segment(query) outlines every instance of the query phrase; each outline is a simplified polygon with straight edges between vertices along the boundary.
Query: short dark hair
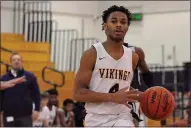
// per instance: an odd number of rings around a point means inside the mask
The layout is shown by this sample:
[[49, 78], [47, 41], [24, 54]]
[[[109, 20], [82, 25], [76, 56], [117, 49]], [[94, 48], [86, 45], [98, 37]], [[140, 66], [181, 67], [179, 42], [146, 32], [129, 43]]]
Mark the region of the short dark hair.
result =
[[66, 99], [65, 101], [64, 99], [63, 106], [67, 106], [69, 104], [74, 104], [74, 101], [71, 99]]
[[41, 98], [48, 98], [49, 97], [49, 93], [47, 92], [41, 92]]
[[129, 10], [123, 6], [120, 6], [114, 5], [110, 7], [106, 10], [104, 12], [103, 10], [102, 19], [103, 21], [102, 26], [102, 30], [104, 30], [104, 25], [103, 27], [104, 23], [106, 23], [108, 18], [111, 13], [118, 11], [125, 13], [128, 19], [128, 25], [130, 26], [132, 19], [131, 14]]
[[45, 91], [49, 93], [49, 95], [54, 95], [58, 96], [59, 95], [57, 90], [55, 89], [48, 89], [50, 90]]

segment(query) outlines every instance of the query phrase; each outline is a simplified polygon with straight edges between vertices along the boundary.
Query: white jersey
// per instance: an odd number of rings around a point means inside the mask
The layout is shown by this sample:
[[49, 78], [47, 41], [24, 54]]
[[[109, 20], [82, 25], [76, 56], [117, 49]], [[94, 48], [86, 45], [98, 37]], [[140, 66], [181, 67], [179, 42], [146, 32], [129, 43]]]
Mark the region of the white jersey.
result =
[[[96, 49], [97, 55], [95, 66], [92, 75], [89, 87], [90, 90], [103, 93], [115, 92], [125, 87], [129, 87], [129, 89], [126, 90], [129, 91], [132, 80], [133, 76], [132, 54], [132, 49], [123, 46], [124, 52], [123, 56], [118, 60], [113, 59], [107, 52], [103, 46], [101, 42], [100, 42], [93, 45]], [[131, 109], [124, 105], [111, 102], [104, 102], [102, 103], [86, 103], [85, 107], [88, 114], [92, 113], [93, 114], [114, 114], [129, 113]]]
[[56, 116], [56, 112], [57, 108], [56, 106], [52, 106], [52, 110], [50, 110], [49, 117], [50, 115], [49, 122], [49, 126], [52, 126]]
[[37, 120], [33, 121], [33, 127], [43, 127], [43, 121], [45, 120], [49, 120], [49, 118], [50, 112], [48, 107], [46, 106], [44, 106], [41, 111], [40, 110], [39, 116]]
[[65, 113], [65, 112], [62, 108], [58, 108], [58, 111], [64, 112], [64, 118], [65, 122], [68, 122], [69, 120], [69, 118], [70, 116], [68, 112], [66, 116]]

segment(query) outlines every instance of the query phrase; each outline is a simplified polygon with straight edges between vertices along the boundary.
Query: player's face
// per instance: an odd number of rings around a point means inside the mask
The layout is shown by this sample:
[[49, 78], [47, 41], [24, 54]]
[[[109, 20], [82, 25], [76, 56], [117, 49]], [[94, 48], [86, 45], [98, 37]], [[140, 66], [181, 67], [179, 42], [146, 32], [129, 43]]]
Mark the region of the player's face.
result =
[[128, 19], [125, 13], [118, 11], [111, 13], [109, 17], [108, 18], [107, 23], [104, 24], [104, 28], [108, 37], [109, 37], [116, 42], [123, 41], [125, 36], [128, 29]]
[[13, 68], [13, 69], [18, 70], [20, 70], [22, 67], [22, 59], [20, 55], [13, 55], [11, 59], [11, 64]]
[[42, 98], [41, 103], [43, 106], [47, 105], [49, 100], [48, 96], [47, 98]]
[[49, 102], [48, 103], [49, 105], [53, 105], [58, 106], [58, 102], [57, 95], [50, 95], [49, 98]]
[[68, 112], [73, 110], [74, 106], [71, 102], [70, 104], [67, 104], [66, 109]]

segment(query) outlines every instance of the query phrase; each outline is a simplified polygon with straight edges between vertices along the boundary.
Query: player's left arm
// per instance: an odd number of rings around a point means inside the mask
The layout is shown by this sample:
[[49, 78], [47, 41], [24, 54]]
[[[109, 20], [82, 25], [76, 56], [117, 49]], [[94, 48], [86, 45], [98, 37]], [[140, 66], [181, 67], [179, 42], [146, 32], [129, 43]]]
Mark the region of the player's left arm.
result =
[[132, 59], [133, 63], [132, 61], [133, 66], [133, 70], [135, 70], [137, 66], [139, 61], [139, 57], [137, 53], [133, 52], [132, 53]]
[[[137, 53], [133, 52], [132, 53], [132, 60], [133, 70], [135, 70], [137, 66], [139, 61], [139, 57]], [[142, 96], [143, 92], [137, 90], [139, 95], [138, 97], [135, 97], [136, 100], [139, 101], [141, 100], [141, 94]], [[135, 90], [132, 88], [130, 88], [130, 90]], [[132, 97], [133, 98], [134, 100], [134, 97]]]
[[136, 46], [135, 50], [139, 57], [138, 66], [139, 70], [141, 71], [141, 75], [145, 83], [148, 87], [152, 87], [154, 85], [153, 82], [153, 76], [151, 72], [150, 72], [147, 64], [145, 60], [145, 54], [143, 50], [141, 48], [137, 47]]

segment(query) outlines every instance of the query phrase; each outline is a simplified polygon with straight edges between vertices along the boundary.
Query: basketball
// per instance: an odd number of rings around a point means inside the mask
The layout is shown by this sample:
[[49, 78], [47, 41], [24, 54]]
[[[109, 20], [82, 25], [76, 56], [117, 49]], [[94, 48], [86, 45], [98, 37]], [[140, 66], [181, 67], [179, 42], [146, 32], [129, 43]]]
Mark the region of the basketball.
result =
[[140, 103], [142, 112], [144, 113], [144, 115], [153, 120], [163, 120], [169, 117], [172, 113], [174, 109], [175, 105], [175, 103], [173, 95], [168, 90], [164, 88], [159, 86], [155, 86], [148, 89], [143, 93], [143, 95], [142, 99]]

